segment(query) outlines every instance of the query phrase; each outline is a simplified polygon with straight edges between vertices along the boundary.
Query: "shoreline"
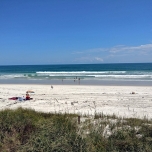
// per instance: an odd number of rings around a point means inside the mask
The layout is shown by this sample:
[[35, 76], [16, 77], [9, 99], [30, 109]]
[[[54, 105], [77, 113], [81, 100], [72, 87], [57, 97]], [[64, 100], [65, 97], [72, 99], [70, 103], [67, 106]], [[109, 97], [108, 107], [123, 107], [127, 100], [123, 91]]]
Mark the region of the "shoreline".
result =
[[[0, 110], [7, 109], [7, 108], [14, 109], [20, 107], [33, 109], [37, 111], [49, 113], [70, 113], [92, 115], [96, 113], [101, 113], [109, 115], [115, 114], [119, 117], [126, 117], [145, 118], [152, 119], [152, 86], [121, 86], [89, 85], [53, 85], [53, 88], [51, 88], [51, 84], [46, 84], [48, 85], [42, 84], [0, 84]], [[28, 101], [8, 100], [8, 98], [15, 97], [21, 97], [25, 96], [27, 90], [32, 90], [36, 93], [29, 94], [34, 99]], [[131, 93], [134, 92], [134, 94]]]
[[0, 85], [3, 84], [26, 84], [30, 85], [30, 84], [47, 85], [84, 85], [89, 86], [87, 85], [94, 86], [152, 86], [152, 81], [146, 80], [148, 81], [142, 80], [112, 80], [108, 80], [92, 79], [82, 79], [78, 80], [74, 79], [75, 80], [71, 79], [52, 79], [46, 80], [48, 79], [43, 80], [23, 79], [0, 79]]

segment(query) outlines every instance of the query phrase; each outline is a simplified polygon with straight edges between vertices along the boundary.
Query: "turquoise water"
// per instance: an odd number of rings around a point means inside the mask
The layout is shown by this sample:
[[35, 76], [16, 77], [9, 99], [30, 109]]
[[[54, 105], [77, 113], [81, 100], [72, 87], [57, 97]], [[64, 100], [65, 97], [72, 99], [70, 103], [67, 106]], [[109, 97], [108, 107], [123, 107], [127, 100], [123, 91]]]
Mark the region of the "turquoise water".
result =
[[81, 64], [61, 65], [20, 65], [4, 66], [0, 66], [0, 79], [2, 83], [2, 80], [6, 82], [6, 81], [13, 80], [17, 81], [22, 80], [37, 80], [35, 81], [41, 80], [45, 80], [43, 81], [50, 80], [76, 80], [80, 79], [87, 80], [91, 80], [98, 81], [96, 80], [113, 81], [152, 81], [152, 63], [126, 63], [122, 64]]

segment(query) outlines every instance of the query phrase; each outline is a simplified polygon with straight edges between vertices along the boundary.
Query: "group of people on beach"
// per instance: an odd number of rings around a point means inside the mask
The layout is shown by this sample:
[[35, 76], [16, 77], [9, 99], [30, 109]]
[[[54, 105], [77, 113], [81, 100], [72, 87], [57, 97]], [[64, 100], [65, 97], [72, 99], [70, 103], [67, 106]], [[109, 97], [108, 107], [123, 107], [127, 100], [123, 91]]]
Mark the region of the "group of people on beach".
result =
[[26, 97], [22, 96], [24, 97], [18, 97], [19, 102], [20, 101], [22, 101], [25, 100], [23, 101], [27, 100], [31, 100], [30, 96], [28, 92], [26, 92]]
[[29, 94], [30, 93], [26, 92], [26, 97], [22, 96], [24, 97], [18, 97], [18, 98], [20, 101], [25, 100], [30, 100], [31, 99]]
[[26, 97], [22, 96], [24, 97], [13, 97], [8, 99], [13, 100], [17, 100], [21, 101], [26, 100], [31, 100], [33, 98], [30, 98], [30, 96], [27, 90], [26, 95]]

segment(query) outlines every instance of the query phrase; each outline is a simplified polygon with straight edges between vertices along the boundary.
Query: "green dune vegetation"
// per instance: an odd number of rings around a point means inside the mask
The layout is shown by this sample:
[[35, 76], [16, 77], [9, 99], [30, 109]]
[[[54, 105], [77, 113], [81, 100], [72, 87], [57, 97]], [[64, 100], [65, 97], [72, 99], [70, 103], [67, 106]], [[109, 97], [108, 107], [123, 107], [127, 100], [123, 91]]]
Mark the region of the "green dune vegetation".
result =
[[31, 109], [25, 109], [19, 108], [15, 110], [6, 109], [6, 110], [0, 111], [0, 151], [3, 152], [152, 152], [152, 121], [146, 118], [142, 119], [128, 118], [119, 118], [114, 115], [110, 116], [105, 115], [101, 114], [97, 114], [94, 116], [79, 116], [75, 114], [61, 114], [45, 113], [37, 112]]

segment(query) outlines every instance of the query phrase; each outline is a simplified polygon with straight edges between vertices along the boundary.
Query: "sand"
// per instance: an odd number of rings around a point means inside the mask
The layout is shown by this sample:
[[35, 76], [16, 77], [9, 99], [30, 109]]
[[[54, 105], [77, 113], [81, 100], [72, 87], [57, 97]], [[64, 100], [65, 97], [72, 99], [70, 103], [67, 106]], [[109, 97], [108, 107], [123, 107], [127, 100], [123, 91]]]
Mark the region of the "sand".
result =
[[[16, 84], [18, 85], [0, 84], [0, 110], [7, 109], [5, 108], [15, 109], [19, 107], [35, 109], [37, 111], [55, 113], [71, 113], [82, 114], [93, 115], [96, 113], [110, 114], [110, 115], [114, 114], [121, 117], [131, 117], [142, 118], [146, 117], [150, 119], [152, 118], [152, 86], [100, 86], [90, 85], [92, 86], [86, 85], [53, 85], [53, 88], [51, 88], [51, 85], [38, 85], [30, 84], [26, 85]], [[27, 90], [32, 90], [36, 93], [31, 93], [30, 95], [33, 100], [22, 101], [14, 100], [10, 100], [7, 98], [16, 97], [21, 97], [25, 96]], [[136, 94], [132, 94], [133, 91]]]

